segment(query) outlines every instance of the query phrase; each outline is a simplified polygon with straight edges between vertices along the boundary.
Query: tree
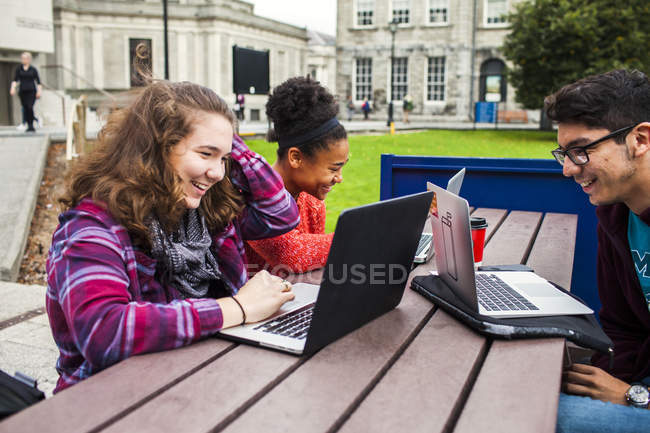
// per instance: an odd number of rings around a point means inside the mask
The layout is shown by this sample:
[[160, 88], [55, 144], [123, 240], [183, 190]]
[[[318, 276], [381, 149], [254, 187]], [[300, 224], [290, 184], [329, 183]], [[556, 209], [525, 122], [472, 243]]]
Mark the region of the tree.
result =
[[586, 76], [620, 68], [638, 69], [646, 73], [650, 72], [650, 2], [646, 0], [628, 0], [624, 2], [609, 0], [529, 0], [518, 4], [515, 11], [508, 18], [511, 25], [511, 30], [501, 50], [511, 63], [507, 73], [510, 82], [516, 90], [516, 100], [526, 108], [533, 109], [543, 108], [543, 98], [565, 85]]

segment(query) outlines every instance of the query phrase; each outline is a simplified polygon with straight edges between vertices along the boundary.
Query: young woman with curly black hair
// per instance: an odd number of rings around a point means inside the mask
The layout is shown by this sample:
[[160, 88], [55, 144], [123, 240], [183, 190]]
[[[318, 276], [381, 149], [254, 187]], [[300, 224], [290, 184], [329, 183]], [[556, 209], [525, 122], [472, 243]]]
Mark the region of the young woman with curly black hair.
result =
[[343, 180], [342, 169], [348, 160], [349, 148], [346, 131], [336, 118], [338, 105], [333, 96], [317, 81], [303, 77], [294, 77], [275, 88], [266, 105], [267, 116], [273, 121], [274, 127], [267, 135], [267, 141], [278, 142], [277, 159], [273, 167], [282, 177], [286, 188], [296, 200], [300, 213], [301, 221], [295, 229], [283, 235], [272, 238], [247, 242], [246, 249], [250, 272], [266, 268], [273, 274], [301, 273], [322, 267], [326, 264], [333, 234], [325, 234], [325, 206], [323, 201], [335, 185]]

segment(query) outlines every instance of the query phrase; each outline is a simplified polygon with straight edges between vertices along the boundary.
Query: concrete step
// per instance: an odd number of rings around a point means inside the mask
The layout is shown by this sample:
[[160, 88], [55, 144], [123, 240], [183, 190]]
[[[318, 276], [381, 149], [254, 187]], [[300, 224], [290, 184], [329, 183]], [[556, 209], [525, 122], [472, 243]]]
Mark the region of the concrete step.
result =
[[48, 135], [39, 135], [25, 134], [21, 136], [0, 136], [0, 202], [2, 206], [0, 210], [0, 280], [9, 281], [16, 281], [30, 226], [35, 206], [37, 201], [39, 188], [46, 162], [49, 139]]

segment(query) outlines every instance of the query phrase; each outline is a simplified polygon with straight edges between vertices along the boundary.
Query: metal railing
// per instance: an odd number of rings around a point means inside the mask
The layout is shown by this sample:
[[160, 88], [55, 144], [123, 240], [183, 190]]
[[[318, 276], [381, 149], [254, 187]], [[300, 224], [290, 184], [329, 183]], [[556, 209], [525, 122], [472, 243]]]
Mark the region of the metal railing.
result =
[[62, 114], [62, 118], [64, 125], [66, 124], [66, 120], [65, 99], [65, 94], [57, 89], [51, 86], [47, 83], [46, 82], [41, 80], [41, 85], [46, 89], [57, 96], [61, 99]]
[[[44, 84], [44, 86], [62, 98], [63, 114], [63, 121], [66, 127], [66, 159], [70, 160], [78, 155], [86, 149], [86, 112], [88, 107], [87, 96], [82, 93], [78, 99], [74, 100], [68, 116], [66, 116], [65, 103], [65, 95], [49, 86]], [[115, 96], [105, 90], [98, 87], [93, 83], [70, 68], [60, 64], [49, 64], [41, 66], [42, 69], [60, 69], [82, 82], [108, 99], [114, 106], [116, 102]], [[69, 123], [65, 120], [69, 118]]]
[[117, 99], [111, 94], [103, 89], [99, 88], [93, 83], [87, 79], [80, 75], [70, 68], [63, 65], [57, 64], [51, 64], [49, 65], [45, 65], [41, 66], [42, 69], [57, 68], [62, 70], [70, 74], [77, 79], [82, 81], [89, 86], [111, 100], [113, 103]]

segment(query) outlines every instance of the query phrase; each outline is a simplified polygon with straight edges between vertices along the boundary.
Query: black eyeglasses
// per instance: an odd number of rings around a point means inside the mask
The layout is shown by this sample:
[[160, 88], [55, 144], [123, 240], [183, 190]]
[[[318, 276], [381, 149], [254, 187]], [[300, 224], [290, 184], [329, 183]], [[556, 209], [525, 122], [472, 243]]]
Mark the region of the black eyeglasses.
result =
[[560, 148], [550, 151], [560, 165], [564, 165], [565, 157], [568, 156], [571, 161], [576, 165], [583, 165], [589, 162], [589, 156], [587, 152], [587, 149], [607, 140], [615, 137], [623, 133], [627, 133], [637, 125], [635, 124], [614, 131], [584, 146], [579, 146], [571, 147], [565, 150]]

